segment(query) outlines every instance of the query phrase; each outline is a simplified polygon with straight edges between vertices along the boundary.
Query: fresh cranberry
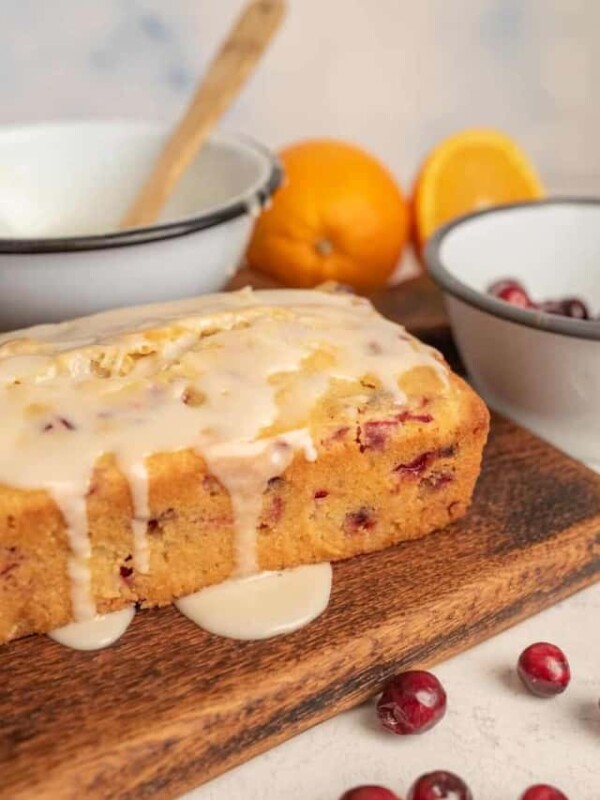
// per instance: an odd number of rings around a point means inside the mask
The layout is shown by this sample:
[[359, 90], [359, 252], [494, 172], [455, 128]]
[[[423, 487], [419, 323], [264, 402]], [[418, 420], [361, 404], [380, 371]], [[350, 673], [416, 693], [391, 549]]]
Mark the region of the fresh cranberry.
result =
[[570, 668], [566, 657], [560, 648], [550, 643], [540, 642], [529, 646], [521, 653], [518, 663], [518, 673], [526, 688], [535, 695], [542, 697], [550, 697], [562, 693], [567, 687], [570, 681]]
[[340, 800], [399, 800], [396, 794], [384, 787], [373, 785], [364, 785], [349, 790], [343, 794]]
[[505, 279], [492, 284], [489, 289], [489, 293], [498, 298], [513, 305], [524, 308], [530, 308], [534, 305], [530, 299], [525, 289], [518, 281], [511, 279]]
[[511, 278], [499, 280], [490, 285], [488, 292], [497, 297], [501, 297], [506, 290], [516, 288], [525, 291], [523, 285], [518, 280]]
[[381, 724], [398, 735], [418, 734], [427, 731], [439, 722], [445, 714], [447, 700], [445, 690], [437, 678], [429, 672], [416, 670], [402, 673], [394, 677], [386, 684], [377, 704], [377, 710]]
[[565, 794], [556, 788], [546, 784], [538, 784], [528, 788], [521, 797], [521, 800], [568, 800]]
[[519, 288], [511, 288], [505, 290], [499, 297], [499, 298], [512, 305], [523, 308], [531, 308], [533, 305], [525, 291]]
[[436, 771], [422, 776], [414, 783], [409, 792], [407, 800], [472, 800], [472, 794], [470, 790], [463, 780], [453, 773], [445, 771]]
[[545, 301], [540, 303], [538, 307], [543, 312], [556, 315], [564, 315], [564, 311], [563, 304], [559, 301]]
[[589, 311], [585, 303], [581, 300], [577, 298], [567, 298], [562, 300], [560, 304], [562, 309], [562, 312], [565, 316], [577, 319], [589, 319], [590, 316]]

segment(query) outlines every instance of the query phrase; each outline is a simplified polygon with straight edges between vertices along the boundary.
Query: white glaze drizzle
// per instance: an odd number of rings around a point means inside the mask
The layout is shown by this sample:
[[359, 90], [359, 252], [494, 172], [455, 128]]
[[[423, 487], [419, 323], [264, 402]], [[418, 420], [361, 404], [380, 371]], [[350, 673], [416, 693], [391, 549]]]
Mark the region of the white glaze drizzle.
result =
[[[175, 605], [181, 613], [199, 627], [214, 635], [241, 640], [260, 640], [292, 632], [311, 622], [327, 609], [332, 583], [332, 568], [328, 562], [275, 572], [261, 572], [232, 579], [176, 600]], [[71, 649], [90, 651], [104, 648], [114, 643], [121, 637], [133, 620], [135, 609], [131, 606], [120, 611], [98, 616], [86, 621], [72, 623], [49, 633], [50, 638]]]
[[139, 462], [127, 466], [121, 458], [120, 466], [128, 481], [131, 493], [133, 512], [131, 524], [133, 539], [133, 564], [135, 569], [143, 574], [148, 573], [150, 568], [149, 551], [147, 535], [147, 526], [150, 519], [148, 473], [145, 463]]
[[329, 562], [276, 572], [264, 572], [244, 577], [231, 579], [175, 601], [177, 609], [204, 630], [220, 636], [241, 640], [260, 640], [292, 632], [304, 626], [320, 615], [328, 606], [332, 582], [332, 570]]
[[[104, 453], [112, 453], [130, 484], [133, 506], [132, 528], [134, 567], [142, 573], [152, 569], [145, 528], [149, 515], [146, 458], [153, 454], [195, 448], [230, 493], [237, 530], [236, 541], [237, 575], [248, 575], [257, 570], [256, 527], [266, 481], [283, 471], [299, 450], [312, 460], [317, 455], [305, 423], [313, 405], [327, 390], [332, 379], [355, 381], [373, 375], [399, 406], [407, 400], [397, 383], [401, 374], [416, 366], [429, 366], [447, 381], [446, 370], [429, 350], [405, 335], [401, 328], [379, 316], [365, 300], [345, 294], [295, 290], [254, 292], [247, 290], [159, 305], [112, 311], [58, 325], [40, 326], [0, 337], [0, 482], [16, 487], [48, 490], [62, 511], [68, 530], [73, 613], [76, 620], [91, 619], [95, 613], [88, 562], [90, 553], [85, 501], [95, 463]], [[327, 368], [303, 369], [316, 353], [328, 357]], [[287, 395], [277, 395], [277, 378], [288, 375]], [[264, 434], [274, 423], [284, 421], [282, 433]]]
[[125, 632], [133, 620], [135, 613], [134, 607], [130, 606], [118, 611], [95, 616], [89, 620], [74, 622], [52, 631], [47, 635], [56, 642], [72, 649], [87, 651], [102, 649], [114, 644]]

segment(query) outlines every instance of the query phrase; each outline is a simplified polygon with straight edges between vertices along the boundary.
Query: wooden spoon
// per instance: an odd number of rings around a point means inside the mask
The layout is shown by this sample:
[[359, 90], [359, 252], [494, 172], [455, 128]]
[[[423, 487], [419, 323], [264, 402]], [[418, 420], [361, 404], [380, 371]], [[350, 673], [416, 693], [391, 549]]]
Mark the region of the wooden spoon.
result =
[[169, 137], [139, 193], [120, 223], [120, 229], [144, 226], [153, 223], [183, 174], [220, 118], [236, 97], [261, 57], [283, 18], [285, 9], [284, 0], [252, 0], [245, 7], [209, 67], [207, 73], [197, 89], [185, 113]]

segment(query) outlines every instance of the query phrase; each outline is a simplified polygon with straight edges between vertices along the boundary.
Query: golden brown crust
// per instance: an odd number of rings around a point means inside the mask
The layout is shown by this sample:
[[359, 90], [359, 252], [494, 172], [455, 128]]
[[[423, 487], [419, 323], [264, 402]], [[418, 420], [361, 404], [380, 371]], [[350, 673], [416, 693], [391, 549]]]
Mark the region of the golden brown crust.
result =
[[[369, 399], [350, 411], [339, 397], [325, 403], [310, 425], [319, 458], [310, 463], [299, 453], [282, 476], [271, 481], [264, 495], [258, 534], [259, 563], [262, 569], [278, 569], [307, 563], [346, 558], [424, 535], [462, 516], [468, 507], [479, 470], [489, 422], [488, 410], [478, 396], [458, 377], [450, 375], [450, 392], [423, 396], [423, 375], [414, 391], [422, 407], [399, 413], [374, 387], [366, 387]], [[92, 586], [99, 612], [114, 610], [135, 602], [144, 607], [168, 604], [175, 598], [228, 578], [234, 568], [234, 526], [229, 497], [217, 480], [208, 473], [201, 457], [191, 450], [153, 456], [149, 461], [151, 520], [148, 527], [150, 573], [136, 574], [132, 564], [131, 500], [128, 484], [109, 456], [97, 463], [88, 497], [88, 517], [92, 550]], [[46, 492], [0, 487], [0, 642], [35, 632], [45, 632], [71, 621], [70, 585], [67, 570], [69, 544], [61, 514]]]

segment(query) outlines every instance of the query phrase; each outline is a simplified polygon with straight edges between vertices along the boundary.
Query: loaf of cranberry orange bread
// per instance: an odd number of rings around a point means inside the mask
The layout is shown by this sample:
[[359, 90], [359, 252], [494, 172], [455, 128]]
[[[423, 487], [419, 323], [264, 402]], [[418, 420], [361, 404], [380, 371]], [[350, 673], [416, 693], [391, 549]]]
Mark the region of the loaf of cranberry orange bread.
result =
[[322, 291], [246, 291], [110, 312], [57, 325], [41, 326], [0, 336], [0, 641], [51, 629], [134, 603], [143, 607], [161, 605], [232, 576], [350, 557], [424, 535], [462, 516], [469, 505], [488, 429], [488, 413], [482, 401], [434, 352], [376, 313], [366, 300], [347, 294]]

